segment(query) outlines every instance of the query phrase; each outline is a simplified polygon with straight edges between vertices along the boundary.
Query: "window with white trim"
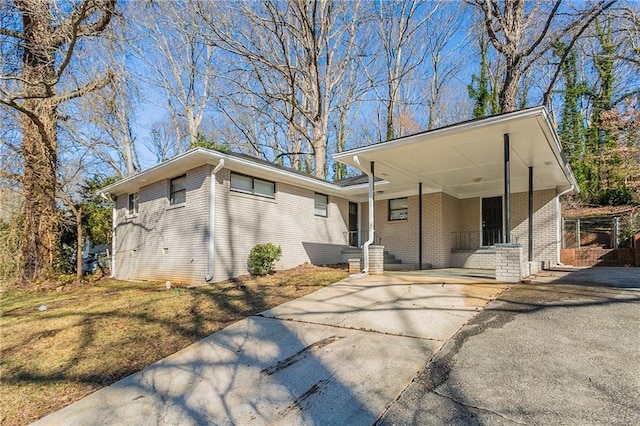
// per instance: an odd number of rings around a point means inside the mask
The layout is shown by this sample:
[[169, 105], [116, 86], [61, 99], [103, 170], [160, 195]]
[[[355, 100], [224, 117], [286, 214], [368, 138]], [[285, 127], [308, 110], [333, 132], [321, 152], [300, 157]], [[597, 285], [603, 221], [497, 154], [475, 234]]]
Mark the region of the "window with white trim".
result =
[[170, 205], [174, 205], [181, 204], [186, 202], [186, 175], [182, 175], [171, 179], [170, 184]]
[[230, 181], [230, 187], [232, 191], [241, 192], [268, 198], [275, 198], [275, 183], [273, 182], [233, 172], [231, 172]]
[[132, 193], [128, 194], [128, 213], [129, 215], [133, 215], [138, 214], [139, 210], [138, 208], [138, 204], [139, 192], [134, 192], [136, 193]]
[[389, 202], [389, 212], [388, 219], [389, 221], [404, 220], [408, 219], [408, 200], [406, 196], [402, 198], [390, 199]]
[[314, 216], [328, 217], [328, 196], [323, 194], [318, 193], [314, 193]]

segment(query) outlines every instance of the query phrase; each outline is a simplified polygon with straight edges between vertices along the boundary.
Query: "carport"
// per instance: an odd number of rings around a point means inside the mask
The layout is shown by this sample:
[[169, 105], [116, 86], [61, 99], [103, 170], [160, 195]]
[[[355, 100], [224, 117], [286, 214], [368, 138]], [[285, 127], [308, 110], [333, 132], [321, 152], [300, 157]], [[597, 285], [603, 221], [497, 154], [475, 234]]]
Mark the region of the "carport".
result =
[[[445, 252], [454, 249], [445, 232], [477, 233], [477, 248], [516, 243], [526, 248], [521, 261], [547, 261], [555, 264], [559, 262], [560, 222], [559, 195], [577, 192], [577, 182], [562, 152], [560, 142], [550, 115], [543, 106], [470, 121], [340, 153], [333, 156], [335, 160], [361, 170], [369, 176], [367, 224], [368, 238], [364, 245], [365, 270], [368, 269], [367, 248], [378, 241], [375, 235], [385, 231], [385, 227], [393, 226], [392, 220], [378, 217], [381, 209], [375, 202], [413, 197], [417, 200], [417, 220], [409, 221], [412, 228], [404, 239], [415, 241], [413, 248], [418, 269], [422, 269], [425, 263], [434, 263], [438, 266], [450, 266], [445, 260], [433, 262], [427, 256], [436, 249]], [[542, 219], [535, 218], [534, 196], [545, 191], [552, 191], [553, 207], [554, 223], [543, 223]], [[428, 194], [442, 194], [448, 206], [443, 206], [438, 213], [442, 220], [429, 213]], [[536, 245], [544, 244], [534, 234], [534, 229], [553, 244], [553, 260], [548, 254], [536, 260]], [[526, 218], [514, 226], [512, 219], [514, 213], [523, 210], [521, 199], [516, 206], [512, 199], [515, 193], [526, 194]], [[447, 221], [447, 216], [453, 214], [480, 217], [476, 224], [462, 223], [462, 219]], [[384, 191], [377, 191], [374, 176], [385, 181]], [[512, 240], [515, 226], [524, 225], [526, 231], [519, 227], [517, 241]], [[446, 229], [439, 235], [433, 228]], [[481, 200], [475, 204], [464, 201]], [[385, 245], [391, 252], [396, 248]], [[406, 246], [395, 250], [405, 251]], [[491, 208], [489, 199], [495, 204]], [[411, 234], [418, 236], [412, 240]]]

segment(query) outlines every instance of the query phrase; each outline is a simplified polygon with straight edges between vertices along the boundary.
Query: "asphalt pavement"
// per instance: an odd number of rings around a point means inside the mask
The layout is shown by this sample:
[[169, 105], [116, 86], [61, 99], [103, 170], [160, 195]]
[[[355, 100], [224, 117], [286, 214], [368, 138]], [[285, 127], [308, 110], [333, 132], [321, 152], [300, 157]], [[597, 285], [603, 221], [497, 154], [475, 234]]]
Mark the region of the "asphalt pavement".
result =
[[399, 424], [446, 425], [498, 425], [509, 424], [543, 425], [554, 424], [583, 425], [640, 425], [640, 268], [592, 268], [544, 272], [531, 283], [513, 286], [463, 327], [435, 356], [414, 379], [378, 421], [380, 425]]

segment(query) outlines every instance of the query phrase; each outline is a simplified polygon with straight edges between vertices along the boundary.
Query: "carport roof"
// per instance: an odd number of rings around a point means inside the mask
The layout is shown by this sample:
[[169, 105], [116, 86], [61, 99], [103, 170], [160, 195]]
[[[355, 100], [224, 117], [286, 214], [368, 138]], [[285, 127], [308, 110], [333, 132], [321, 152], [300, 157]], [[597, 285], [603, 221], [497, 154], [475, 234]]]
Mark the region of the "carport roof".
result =
[[336, 154], [332, 157], [337, 161], [361, 169], [368, 169], [370, 162], [375, 162], [375, 175], [390, 182], [385, 188], [385, 193], [390, 192], [397, 195], [415, 193], [418, 182], [422, 182], [424, 192], [444, 192], [459, 198], [498, 195], [504, 191], [504, 135], [508, 133], [510, 141], [510, 156], [511, 192], [526, 192], [528, 188], [528, 167], [533, 166], [534, 190], [553, 189], [563, 191], [573, 187], [577, 193], [577, 184], [569, 165], [562, 153], [560, 142], [551, 118], [545, 107], [536, 107], [528, 109], [465, 122]]

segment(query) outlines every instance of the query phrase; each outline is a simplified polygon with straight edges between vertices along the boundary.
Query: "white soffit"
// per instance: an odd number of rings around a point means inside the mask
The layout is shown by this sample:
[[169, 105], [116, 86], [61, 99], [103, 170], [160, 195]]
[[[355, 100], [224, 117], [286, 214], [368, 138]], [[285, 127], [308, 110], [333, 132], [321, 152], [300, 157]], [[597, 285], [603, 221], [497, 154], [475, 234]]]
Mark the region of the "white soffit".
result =
[[357, 167], [352, 157], [357, 154], [360, 164], [367, 168], [372, 160], [375, 164], [375, 174], [390, 181], [388, 191], [423, 182], [425, 192], [443, 191], [459, 198], [494, 195], [500, 195], [504, 190], [504, 134], [509, 134], [510, 144], [510, 158], [511, 192], [526, 192], [528, 188], [528, 167], [533, 166], [534, 190], [551, 189], [561, 190], [569, 187], [576, 182], [561, 157], [554, 130], [550, 127], [544, 107], [531, 109], [456, 125], [334, 155], [335, 160]]

